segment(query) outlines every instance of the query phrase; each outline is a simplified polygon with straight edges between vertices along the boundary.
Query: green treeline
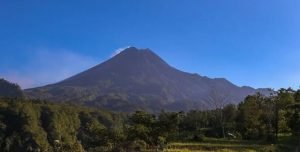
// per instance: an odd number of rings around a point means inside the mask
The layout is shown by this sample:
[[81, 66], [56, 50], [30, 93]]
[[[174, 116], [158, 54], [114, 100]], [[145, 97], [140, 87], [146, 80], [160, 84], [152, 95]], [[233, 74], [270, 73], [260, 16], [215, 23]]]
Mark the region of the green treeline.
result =
[[2, 96], [14, 98], [15, 97], [23, 97], [24, 95], [19, 85], [17, 84], [11, 83], [1, 78], [0, 79], [0, 97], [4, 97]]
[[113, 138], [108, 134], [115, 129], [118, 130], [117, 126], [122, 126], [124, 118], [121, 118], [120, 114], [116, 115], [105, 111], [98, 110], [94, 110], [86, 108], [69, 105], [55, 104], [38, 101], [34, 101], [22, 99], [2, 98], [0, 101], [0, 151], [6, 152], [43, 151], [60, 151], [81, 152], [84, 148], [90, 151], [94, 151], [93, 148], [98, 149], [98, 151], [102, 151], [102, 147], [109, 147]]
[[153, 114], [142, 111], [137, 111], [131, 114], [117, 113], [66, 104], [59, 104], [36, 100], [30, 100], [22, 98], [0, 98], [0, 151], [7, 152], [22, 152], [26, 151], [39, 152], [102, 152], [143, 151], [143, 149], [152, 149], [161, 150], [170, 142], [201, 142], [205, 137], [226, 138], [233, 138], [249, 140], [260, 140], [272, 143], [276, 143], [277, 135], [282, 134], [291, 134], [296, 137], [300, 135], [300, 90], [296, 91], [289, 89], [281, 89], [269, 97], [265, 97], [259, 94], [249, 96], [242, 102], [238, 105], [228, 105], [212, 110], [203, 111], [193, 110], [186, 112], [167, 112], [163, 111], [158, 114]]

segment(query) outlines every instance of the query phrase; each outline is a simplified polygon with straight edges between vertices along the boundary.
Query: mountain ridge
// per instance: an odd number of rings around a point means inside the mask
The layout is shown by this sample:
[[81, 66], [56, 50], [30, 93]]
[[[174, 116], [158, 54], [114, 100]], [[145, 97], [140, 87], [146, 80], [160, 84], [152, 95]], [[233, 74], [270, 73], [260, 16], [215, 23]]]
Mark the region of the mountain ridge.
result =
[[[87, 70], [64, 80], [60, 82], [42, 87], [25, 90], [25, 93], [32, 98], [40, 98], [60, 102], [71, 102], [86, 105], [100, 107], [104, 107], [118, 111], [130, 111], [138, 109], [145, 109], [153, 111], [158, 111], [162, 109], [173, 110], [189, 110], [192, 108], [202, 108], [204, 109], [213, 108], [212, 100], [224, 100], [225, 96], [227, 101], [217, 101], [227, 103], [239, 103], [245, 97], [258, 91], [263, 92], [267, 91], [263, 89], [259, 90], [249, 87], [239, 87], [224, 78], [216, 78], [212, 79], [198, 74], [191, 74], [187, 72], [183, 72], [175, 68], [170, 65], [149, 49], [140, 49], [133, 47], [129, 47], [124, 50], [110, 59]], [[219, 96], [217, 97], [209, 97], [211, 96]]]

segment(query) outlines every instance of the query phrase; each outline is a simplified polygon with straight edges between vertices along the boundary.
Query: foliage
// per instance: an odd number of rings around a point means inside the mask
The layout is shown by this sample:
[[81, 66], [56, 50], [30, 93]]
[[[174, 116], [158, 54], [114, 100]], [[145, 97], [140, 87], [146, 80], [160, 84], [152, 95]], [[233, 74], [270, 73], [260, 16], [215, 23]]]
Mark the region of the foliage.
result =
[[[105, 129], [111, 127], [113, 123], [118, 121], [118, 117], [113, 114], [103, 111], [89, 109], [70, 105], [54, 104], [34, 100], [16, 99], [0, 98], [0, 151], [53, 151], [53, 152], [58, 151], [83, 151], [84, 148], [91, 145], [104, 146], [109, 145], [103, 140], [110, 136]], [[102, 123], [108, 116], [113, 118], [113, 121]], [[85, 114], [92, 117], [79, 116]], [[111, 118], [107, 118], [108, 121]]]
[[[258, 94], [249, 96], [238, 105], [234, 105], [230, 104], [220, 108], [208, 110], [192, 110], [188, 112], [169, 112], [163, 111], [155, 114], [144, 111], [137, 111], [131, 114], [121, 113], [113, 113], [98, 109], [94, 109], [66, 104], [60, 104], [37, 100], [33, 100], [22, 98], [0, 98], [0, 151], [7, 152], [39, 151], [46, 152], [111, 152], [155, 150], [161, 150], [165, 149], [173, 142], [195, 142], [203, 148], [208, 148], [210, 144], [221, 149], [231, 149], [223, 145], [229, 142], [239, 142], [243, 140], [265, 142], [268, 144], [278, 144], [274, 146], [265, 147], [265, 149], [273, 151], [275, 149], [284, 147], [288, 144], [280, 144], [280, 139], [277, 138], [279, 134], [293, 134], [294, 138], [299, 140], [300, 126], [300, 113], [299, 90], [295, 91], [290, 89], [281, 89], [275, 94], [268, 97]], [[219, 144], [214, 144], [212, 139], [208, 144], [209, 137], [219, 138], [218, 140]], [[256, 148], [244, 146], [246, 147], [235, 147], [238, 151], [239, 148], [256, 149]], [[177, 145], [173, 148], [184, 147], [181, 145]]]
[[24, 95], [19, 85], [12, 83], [9, 82], [3, 79], [0, 79], [0, 97], [11, 97], [9, 98], [23, 97]]

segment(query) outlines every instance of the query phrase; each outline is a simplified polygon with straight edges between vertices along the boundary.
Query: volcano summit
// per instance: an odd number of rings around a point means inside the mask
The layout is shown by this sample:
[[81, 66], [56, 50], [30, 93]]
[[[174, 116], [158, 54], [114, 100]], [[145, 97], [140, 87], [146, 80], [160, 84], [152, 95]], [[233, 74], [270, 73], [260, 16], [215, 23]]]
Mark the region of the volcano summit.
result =
[[246, 96], [259, 92], [266, 93], [268, 89], [256, 89], [249, 87], [238, 87], [227, 80], [223, 78], [217, 78], [213, 79], [195, 74], [183, 72], [169, 65], [157, 55], [149, 49], [138, 49], [134, 47], [129, 47], [107, 61], [69, 78], [57, 83], [41, 87], [24, 90], [29, 97], [34, 98], [44, 99], [56, 102], [69, 102], [82, 105], [105, 108], [117, 111], [131, 111], [139, 109], [143, 109], [151, 111], [159, 111], [163, 109], [168, 110], [179, 110], [202, 109], [217, 108], [214, 106], [221, 106], [230, 103], [238, 103], [243, 100]]

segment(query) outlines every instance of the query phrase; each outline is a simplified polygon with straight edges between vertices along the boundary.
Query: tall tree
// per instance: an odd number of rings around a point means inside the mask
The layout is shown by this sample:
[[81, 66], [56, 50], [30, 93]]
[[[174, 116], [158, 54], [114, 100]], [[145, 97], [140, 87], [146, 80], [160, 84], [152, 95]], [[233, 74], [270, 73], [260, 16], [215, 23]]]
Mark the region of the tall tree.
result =
[[3, 79], [0, 79], [0, 97], [9, 97], [13, 98], [18, 97], [23, 97], [24, 95], [19, 85], [12, 83], [9, 82]]

